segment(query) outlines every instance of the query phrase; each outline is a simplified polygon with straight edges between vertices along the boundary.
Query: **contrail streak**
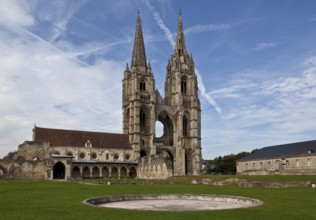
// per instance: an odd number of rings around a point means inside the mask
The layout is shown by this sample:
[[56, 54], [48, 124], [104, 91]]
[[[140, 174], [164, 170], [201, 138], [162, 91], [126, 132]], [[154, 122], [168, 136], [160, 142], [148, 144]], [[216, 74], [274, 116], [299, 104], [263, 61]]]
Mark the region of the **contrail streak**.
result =
[[[198, 70], [196, 68], [195, 70], [197, 77], [199, 88], [201, 94], [213, 108], [217, 111], [219, 115], [222, 115], [222, 111], [220, 107], [217, 103], [211, 96], [211, 95], [206, 92], [206, 89], [202, 79], [202, 77]], [[171, 33], [169, 29], [166, 27], [159, 14], [157, 13], [152, 5], [150, 5], [149, 1], [146, 1], [147, 6], [149, 7], [153, 14], [153, 16], [161, 30], [164, 32], [165, 36], [172, 47], [173, 48], [174, 48], [175, 42]]]

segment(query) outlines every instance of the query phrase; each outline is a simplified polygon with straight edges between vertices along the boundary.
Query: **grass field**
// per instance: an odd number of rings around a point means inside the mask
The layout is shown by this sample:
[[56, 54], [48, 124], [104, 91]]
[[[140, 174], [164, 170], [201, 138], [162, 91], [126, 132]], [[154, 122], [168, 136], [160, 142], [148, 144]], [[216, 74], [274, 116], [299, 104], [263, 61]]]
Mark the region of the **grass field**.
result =
[[[80, 182], [36, 181], [8, 180], [0, 180], [0, 219], [100, 219], [135, 219], [139, 220], [144, 219], [182, 219], [180, 220], [190, 219], [254, 219], [258, 220], [263, 219], [316, 219], [316, 189], [309, 187], [286, 188], [282, 189], [260, 188], [242, 188], [237, 185], [219, 186], [196, 184], [189, 184], [190, 178], [182, 177], [169, 179], [168, 181], [162, 181], [157, 184], [147, 184], [138, 180], [137, 184], [118, 184], [109, 186], [102, 184], [80, 184]], [[131, 211], [116, 209], [112, 209], [91, 207], [83, 204], [82, 200], [92, 197], [120, 194], [141, 194], [177, 193], [235, 195], [250, 197], [262, 200], [264, 205], [252, 208], [218, 211], [186, 212], [165, 212], [143, 211]], [[264, 180], [273, 181], [315, 181], [316, 176], [296, 176], [294, 177], [275, 176], [266, 178], [260, 177], [244, 177], [252, 181], [260, 181]], [[222, 180], [228, 177], [224, 176], [215, 176], [216, 180]]]

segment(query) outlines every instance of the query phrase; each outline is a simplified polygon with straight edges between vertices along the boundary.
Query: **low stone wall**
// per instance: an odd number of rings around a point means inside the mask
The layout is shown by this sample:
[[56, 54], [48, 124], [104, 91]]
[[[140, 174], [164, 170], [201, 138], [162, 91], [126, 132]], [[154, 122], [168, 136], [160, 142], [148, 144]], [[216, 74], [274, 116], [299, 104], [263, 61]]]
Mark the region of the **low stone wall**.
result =
[[101, 197], [97, 197], [89, 199], [83, 201], [83, 203], [94, 206], [96, 206], [107, 203], [123, 201], [142, 200], [197, 200], [204, 201], [223, 202], [240, 204], [246, 207], [258, 206], [263, 204], [263, 202], [259, 200], [251, 198], [235, 196], [219, 195], [197, 194], [198, 195], [190, 194], [130, 194], [128, 195], [117, 195]]
[[306, 187], [310, 185], [309, 183], [303, 182], [240, 182], [239, 185], [240, 187], [249, 188], [259, 187], [266, 188], [283, 188], [300, 187]]

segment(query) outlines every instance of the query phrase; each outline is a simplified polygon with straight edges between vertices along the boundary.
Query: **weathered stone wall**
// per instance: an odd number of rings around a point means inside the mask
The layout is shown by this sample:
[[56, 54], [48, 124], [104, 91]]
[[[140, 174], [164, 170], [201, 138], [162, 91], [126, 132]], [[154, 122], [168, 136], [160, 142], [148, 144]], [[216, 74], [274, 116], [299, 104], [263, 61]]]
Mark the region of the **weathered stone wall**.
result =
[[53, 162], [49, 154], [49, 145], [45, 144], [41, 144], [32, 142], [25, 142], [18, 147], [18, 151], [10, 153], [0, 161], [0, 170], [2, 170], [2, 176], [7, 177], [29, 179], [48, 179], [50, 176], [47, 175], [48, 171], [50, 173], [52, 162]]
[[77, 160], [96, 161], [106, 161], [125, 162], [136, 161], [136, 159], [135, 154], [133, 150], [111, 149], [98, 148], [92, 147], [74, 147], [70, 146], [66, 147], [62, 146], [63, 147], [53, 146], [55, 147], [51, 147], [51, 153], [52, 155], [56, 155], [73, 156], [73, 159], [77, 161]]
[[316, 174], [316, 155], [314, 154], [307, 155], [298, 157], [282, 158], [278, 158], [262, 160], [245, 161], [241, 162], [237, 162], [237, 174], [258, 175], [267, 175], [278, 174], [283, 175], [294, 174], [292, 175], [300, 174], [304, 174], [309, 175]]
[[163, 158], [155, 157], [143, 157], [145, 158], [141, 158], [141, 162], [138, 165], [138, 178], [143, 179], [165, 179], [172, 176], [172, 166], [169, 162], [171, 161], [166, 161], [165, 162]]

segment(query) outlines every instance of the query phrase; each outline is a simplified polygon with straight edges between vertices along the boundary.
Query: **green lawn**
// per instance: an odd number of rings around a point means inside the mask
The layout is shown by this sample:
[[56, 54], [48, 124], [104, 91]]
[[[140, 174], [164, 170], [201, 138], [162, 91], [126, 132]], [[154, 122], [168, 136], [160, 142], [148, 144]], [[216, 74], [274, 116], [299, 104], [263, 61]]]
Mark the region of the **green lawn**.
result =
[[[77, 182], [33, 181], [11, 180], [0, 180], [0, 219], [96, 219], [135, 219], [139, 220], [144, 219], [183, 219], [254, 219], [259, 220], [276, 219], [280, 220], [285, 219], [316, 219], [316, 188], [296, 188], [280, 189], [258, 188], [242, 188], [236, 185], [222, 186], [218, 186], [197, 184], [195, 185], [183, 183], [190, 179], [184, 178], [177, 178], [168, 180], [172, 182], [183, 182], [180, 184], [141, 184], [97, 185], [81, 184]], [[265, 202], [263, 206], [253, 208], [218, 211], [186, 212], [165, 212], [143, 211], [131, 211], [115, 209], [99, 208], [89, 206], [82, 204], [82, 200], [92, 197], [120, 194], [135, 194], [138, 193], [146, 194], [173, 193], [212, 194], [234, 195], [250, 197], [259, 199]], [[273, 179], [283, 181], [314, 180], [315, 176], [299, 177], [273, 177]], [[261, 181], [261, 177], [251, 177], [251, 179]], [[218, 177], [217, 178], [222, 179], [225, 177]]]

